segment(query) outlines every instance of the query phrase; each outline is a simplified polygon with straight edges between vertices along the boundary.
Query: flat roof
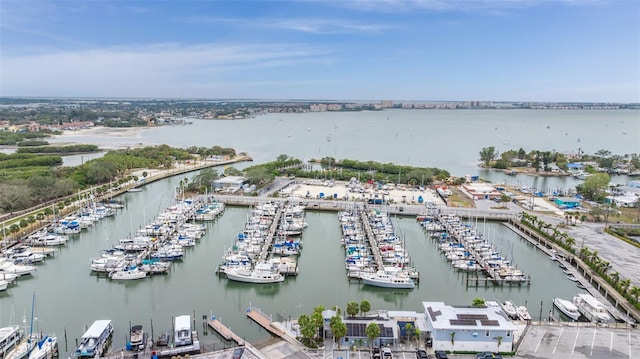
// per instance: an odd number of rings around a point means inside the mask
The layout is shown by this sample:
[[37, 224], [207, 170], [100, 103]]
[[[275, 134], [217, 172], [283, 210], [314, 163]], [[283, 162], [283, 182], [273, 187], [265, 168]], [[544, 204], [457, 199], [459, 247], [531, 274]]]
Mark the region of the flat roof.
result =
[[425, 319], [433, 328], [442, 330], [453, 329], [506, 330], [515, 330], [516, 328], [499, 307], [485, 307], [455, 306], [447, 305], [442, 302], [423, 302], [423, 306], [425, 310]]
[[112, 320], [96, 320], [83, 335], [82, 338], [96, 338], [101, 336], [101, 335], [110, 324]]

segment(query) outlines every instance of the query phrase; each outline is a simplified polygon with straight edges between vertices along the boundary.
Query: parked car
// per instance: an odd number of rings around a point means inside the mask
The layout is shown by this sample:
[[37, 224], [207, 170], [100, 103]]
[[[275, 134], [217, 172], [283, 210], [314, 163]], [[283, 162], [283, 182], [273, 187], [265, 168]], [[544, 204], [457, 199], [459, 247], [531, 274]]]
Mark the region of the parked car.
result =
[[416, 358], [419, 359], [428, 359], [428, 356], [426, 351], [424, 350], [417, 350], [416, 353]]
[[383, 358], [388, 359], [392, 359], [393, 357], [392, 353], [390, 348], [383, 348], [382, 351]]
[[438, 359], [448, 359], [447, 353], [445, 351], [437, 350], [439, 351], [435, 351], [435, 358]]
[[502, 357], [499, 353], [487, 352], [480, 352], [482, 353], [477, 353], [476, 356], [477, 359], [502, 359]]
[[238, 359], [242, 358], [242, 356], [244, 352], [244, 348], [236, 348], [233, 352], [231, 358], [234, 359]]

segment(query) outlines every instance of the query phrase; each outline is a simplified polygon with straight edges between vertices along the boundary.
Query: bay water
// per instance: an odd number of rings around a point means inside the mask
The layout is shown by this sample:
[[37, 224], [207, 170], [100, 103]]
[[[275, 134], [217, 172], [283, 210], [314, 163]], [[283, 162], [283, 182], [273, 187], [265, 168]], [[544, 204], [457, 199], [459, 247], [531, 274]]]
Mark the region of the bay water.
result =
[[[414, 218], [393, 218], [397, 229], [403, 235], [415, 266], [421, 273], [420, 285], [410, 292], [367, 287], [346, 277], [340, 229], [335, 213], [308, 211], [308, 227], [303, 236], [304, 247], [299, 262], [300, 274], [278, 285], [254, 285], [231, 282], [215, 274], [216, 267], [237, 233], [242, 230], [250, 208], [229, 207], [217, 221], [207, 224], [208, 230], [196, 247], [187, 249], [184, 260], [173, 265], [170, 274], [132, 282], [116, 282], [90, 273], [89, 260], [119, 239], [127, 237], [172, 203], [180, 176], [150, 184], [141, 192], [121, 195], [127, 206], [115, 217], [104, 219], [87, 231], [75, 236], [30, 277], [20, 278], [17, 284], [0, 294], [0, 325], [19, 324], [30, 316], [32, 292], [36, 293], [36, 330], [56, 333], [59, 337], [61, 356], [70, 353], [87, 326], [97, 319], [112, 319], [115, 326], [114, 347], [124, 347], [130, 324], [142, 323], [149, 331], [152, 322], [156, 337], [162, 330], [170, 329], [172, 317], [189, 313], [200, 323], [202, 318], [214, 315], [248, 341], [258, 341], [268, 337], [267, 333], [245, 317], [245, 310], [252, 304], [279, 320], [310, 312], [317, 305], [346, 307], [347, 301], [369, 299], [373, 309], [422, 310], [421, 302], [437, 300], [452, 304], [470, 304], [474, 297], [500, 300], [511, 299], [517, 304], [527, 304], [534, 319], [546, 318], [554, 297], [570, 298], [580, 291], [546, 255], [499, 223], [488, 223], [481, 219], [469, 222], [492, 240], [498, 250], [532, 278], [530, 286], [466, 286], [466, 273], [455, 271], [437, 249], [435, 242], [424, 233]], [[617, 154], [639, 153], [640, 120], [638, 111], [514, 111], [507, 110], [429, 111], [392, 110], [383, 112], [271, 114], [240, 121], [216, 121], [194, 120], [192, 125], [138, 131], [134, 137], [64, 136], [53, 141], [104, 144], [116, 147], [139, 144], [166, 144], [179, 147], [220, 145], [249, 153], [257, 163], [270, 161], [283, 154], [307, 160], [326, 156], [444, 168], [456, 175], [479, 174], [495, 182], [514, 180], [497, 172], [480, 170], [476, 167], [481, 147], [495, 146], [501, 151], [510, 149], [571, 151], [580, 148], [588, 154], [603, 148]], [[569, 186], [567, 178], [548, 178], [551, 188]], [[538, 180], [530, 176], [518, 176], [515, 180], [526, 184]], [[215, 336], [208, 332], [204, 340], [215, 341]]]

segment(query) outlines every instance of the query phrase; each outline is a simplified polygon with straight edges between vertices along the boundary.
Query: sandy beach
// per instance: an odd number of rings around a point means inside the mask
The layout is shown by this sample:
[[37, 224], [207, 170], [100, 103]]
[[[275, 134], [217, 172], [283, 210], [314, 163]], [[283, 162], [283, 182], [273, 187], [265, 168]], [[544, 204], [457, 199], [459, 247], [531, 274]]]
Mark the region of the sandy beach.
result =
[[[141, 142], [142, 137], [141, 132], [152, 129], [152, 127], [121, 127], [123, 128], [96, 126], [96, 127], [77, 130], [65, 130], [59, 135], [54, 135], [48, 139], [49, 142], [61, 145], [93, 143], [106, 150], [114, 149], [131, 148], [147, 146], [153, 144]], [[95, 142], [95, 137], [102, 138], [104, 142], [98, 143]], [[130, 139], [131, 141], [123, 142], [119, 139]], [[109, 141], [110, 138], [119, 140]]]

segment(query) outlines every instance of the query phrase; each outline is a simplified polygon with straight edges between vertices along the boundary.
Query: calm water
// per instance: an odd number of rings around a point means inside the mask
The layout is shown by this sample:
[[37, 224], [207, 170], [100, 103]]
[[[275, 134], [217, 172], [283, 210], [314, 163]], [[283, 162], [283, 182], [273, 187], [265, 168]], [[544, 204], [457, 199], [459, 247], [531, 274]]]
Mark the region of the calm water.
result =
[[[420, 286], [411, 292], [367, 288], [347, 280], [343, 267], [344, 253], [339, 244], [340, 230], [335, 214], [307, 212], [308, 227], [303, 237], [304, 247], [300, 260], [300, 275], [279, 285], [255, 286], [229, 282], [213, 273], [226, 247], [230, 246], [236, 233], [241, 230], [249, 208], [229, 207], [217, 222], [211, 223], [207, 233], [196, 247], [188, 250], [183, 261], [174, 265], [171, 274], [135, 282], [115, 283], [89, 273], [89, 260], [115, 241], [133, 232], [170, 204], [179, 179], [174, 178], [151, 184], [141, 192], [122, 195], [128, 206], [114, 218], [104, 220], [72, 240], [30, 278], [20, 279], [17, 285], [0, 294], [0, 324], [21, 323], [23, 315], [29, 316], [32, 292], [36, 292], [36, 315], [39, 330], [58, 333], [62, 353], [73, 350], [76, 338], [96, 319], [112, 319], [116, 327], [114, 347], [123, 347], [130, 322], [143, 324], [149, 330], [152, 320], [155, 334], [171, 327], [171, 317], [183, 314], [195, 315], [199, 327], [202, 316], [214, 314], [240, 335], [251, 341], [267, 338], [267, 334], [245, 318], [245, 310], [250, 304], [262, 307], [266, 312], [287, 317], [310, 312], [317, 304], [346, 306], [347, 301], [368, 299], [374, 309], [420, 310], [423, 300], [440, 300], [454, 304], [468, 304], [476, 297], [491, 299], [512, 299], [519, 304], [527, 303], [534, 319], [549, 312], [553, 296], [569, 298], [580, 290], [547, 257], [500, 224], [474, 223], [507, 256], [532, 277], [532, 286], [512, 287], [465, 287], [465, 273], [454, 271], [412, 218], [396, 218], [396, 225], [406, 238], [406, 244], [421, 275]], [[268, 161], [283, 153], [305, 159], [329, 156], [447, 168], [454, 174], [477, 174], [476, 159], [481, 147], [494, 146], [501, 150], [510, 148], [572, 150], [580, 144], [585, 152], [594, 152], [602, 148], [618, 153], [638, 152], [640, 130], [638, 112], [610, 111], [387, 111], [360, 113], [272, 114], [245, 121], [197, 121], [191, 126], [161, 128], [143, 131], [135, 138], [77, 138], [82, 143], [165, 143], [175, 146], [227, 146], [250, 153], [257, 162]], [[66, 331], [68, 347], [63, 342]]]
[[[564, 153], [574, 153], [580, 150], [591, 154], [603, 148], [619, 155], [640, 153], [640, 111], [555, 111], [513, 110], [388, 110], [369, 112], [336, 112], [289, 114], [269, 114], [246, 120], [228, 121], [193, 120], [193, 125], [142, 130], [133, 137], [67, 136], [52, 139], [52, 142], [73, 141], [96, 144], [109, 148], [116, 146], [132, 146], [138, 144], [168, 144], [179, 147], [220, 145], [249, 153], [256, 162], [272, 161], [281, 153], [305, 160], [330, 156], [340, 159], [344, 158], [447, 169], [451, 174], [459, 176], [478, 174], [493, 182], [511, 182], [543, 189], [556, 189], [560, 187], [573, 187], [579, 182], [565, 178], [540, 178], [523, 175], [509, 178], [501, 173], [477, 168], [480, 149], [494, 145], [499, 152], [522, 148], [528, 152], [532, 150], [553, 150]], [[89, 156], [66, 158], [66, 163], [72, 165], [79, 164]], [[627, 176], [612, 176], [612, 183], [624, 183]]]

